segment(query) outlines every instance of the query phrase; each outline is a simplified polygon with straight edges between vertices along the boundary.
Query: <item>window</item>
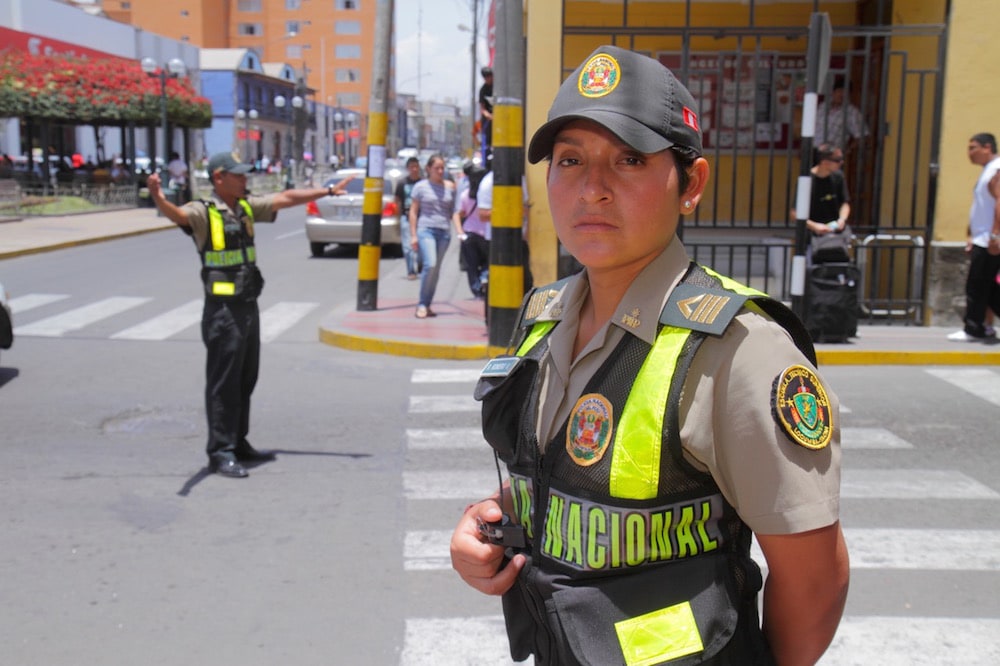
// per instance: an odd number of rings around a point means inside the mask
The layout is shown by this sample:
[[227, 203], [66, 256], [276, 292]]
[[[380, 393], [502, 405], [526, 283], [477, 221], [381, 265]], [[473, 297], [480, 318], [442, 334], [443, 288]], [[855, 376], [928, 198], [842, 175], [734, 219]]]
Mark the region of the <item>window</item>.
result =
[[361, 34], [361, 25], [360, 21], [348, 20], [339, 20], [335, 22], [335, 33], [342, 35], [356, 35]]
[[285, 10], [296, 10], [301, 8], [301, 0], [285, 0]]
[[361, 95], [358, 93], [339, 93], [337, 96], [337, 105], [343, 107], [361, 107]]
[[296, 20], [286, 21], [285, 35], [290, 35], [297, 34], [301, 32], [301, 22]]
[[287, 59], [296, 60], [303, 58], [303, 45], [291, 44], [286, 46], [285, 52], [285, 56]]
[[237, 10], [241, 12], [258, 12], [262, 11], [262, 0], [238, 0], [237, 6]]
[[360, 70], [355, 68], [337, 68], [335, 72], [335, 80], [339, 83], [349, 83], [358, 82], [360, 79]]
[[120, 8], [124, 10], [132, 8], [131, 7], [131, 3], [127, 1], [124, 1], [120, 3]]
[[263, 34], [262, 24], [258, 23], [240, 23], [237, 27], [237, 34], [244, 36], [254, 36]]
[[359, 9], [360, 0], [335, 0], [335, 9], [342, 10], [354, 10]]
[[187, 10], [181, 10], [180, 15], [183, 17], [188, 17], [189, 15], [189, 11]]
[[339, 59], [357, 59], [361, 58], [361, 49], [360, 45], [338, 44], [335, 49], [335, 57]]

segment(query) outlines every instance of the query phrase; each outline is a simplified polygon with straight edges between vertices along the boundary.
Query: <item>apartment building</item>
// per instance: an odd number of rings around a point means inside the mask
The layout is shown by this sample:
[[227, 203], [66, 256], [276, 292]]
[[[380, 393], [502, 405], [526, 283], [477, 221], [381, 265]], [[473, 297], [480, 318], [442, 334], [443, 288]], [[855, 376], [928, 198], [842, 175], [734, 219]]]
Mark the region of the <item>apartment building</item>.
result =
[[312, 90], [318, 116], [322, 116], [324, 108], [343, 110], [356, 115], [360, 122], [357, 131], [361, 155], [364, 149], [374, 54], [374, 34], [377, 3], [373, 0], [209, 0], [97, 0], [109, 18], [204, 48], [254, 49], [264, 63], [278, 62], [290, 65], [303, 84]]

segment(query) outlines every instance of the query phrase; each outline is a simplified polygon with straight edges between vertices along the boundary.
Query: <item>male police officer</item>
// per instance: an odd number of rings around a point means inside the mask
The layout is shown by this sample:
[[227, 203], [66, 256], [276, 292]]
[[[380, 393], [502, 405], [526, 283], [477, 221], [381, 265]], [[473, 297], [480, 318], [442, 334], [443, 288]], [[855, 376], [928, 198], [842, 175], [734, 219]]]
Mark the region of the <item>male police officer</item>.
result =
[[205, 299], [202, 321], [202, 337], [207, 349], [205, 400], [208, 424], [207, 450], [210, 468], [222, 476], [240, 479], [249, 475], [242, 462], [259, 462], [273, 459], [273, 454], [254, 449], [248, 441], [250, 397], [258, 377], [260, 346], [260, 330], [257, 300], [264, 283], [255, 261], [254, 222], [274, 222], [277, 210], [344, 193], [347, 180], [325, 188], [292, 189], [265, 196], [247, 196], [246, 175], [253, 167], [239, 162], [230, 154], [220, 153], [212, 156], [208, 164], [208, 173], [213, 186], [213, 195], [208, 201], [192, 201], [179, 208], [165, 198], [158, 174], [148, 178], [149, 192], [161, 213], [192, 236], [201, 257]]

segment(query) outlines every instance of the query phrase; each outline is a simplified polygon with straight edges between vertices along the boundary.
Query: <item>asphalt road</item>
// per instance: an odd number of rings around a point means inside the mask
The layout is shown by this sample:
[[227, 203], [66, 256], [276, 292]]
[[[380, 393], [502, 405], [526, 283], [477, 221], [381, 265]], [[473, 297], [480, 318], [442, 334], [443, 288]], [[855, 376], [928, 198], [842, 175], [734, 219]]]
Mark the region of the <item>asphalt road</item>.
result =
[[[354, 287], [356, 262], [347, 257], [310, 258], [300, 224], [289, 217], [273, 227], [259, 225], [260, 260], [267, 282], [261, 309], [269, 313], [261, 379], [254, 400], [251, 440], [257, 447], [279, 450], [277, 461], [255, 468], [247, 480], [222, 479], [204, 472], [203, 349], [189, 303], [200, 298], [195, 251], [187, 238], [173, 231], [1, 261], [0, 274], [13, 295], [19, 336], [0, 361], [0, 516], [5, 533], [0, 544], [0, 640], [4, 664], [406, 664], [506, 664], [498, 602], [467, 590], [447, 566], [447, 537], [466, 503], [490, 492], [497, 481], [491, 458], [479, 440], [476, 405], [470, 396], [479, 362], [433, 361], [343, 351], [317, 342], [317, 322]], [[844, 523], [852, 553], [853, 579], [845, 621], [824, 666], [855, 664], [994, 664], [1000, 662], [1000, 481], [995, 425], [1000, 415], [1000, 367], [829, 367], [824, 372], [844, 404]]]

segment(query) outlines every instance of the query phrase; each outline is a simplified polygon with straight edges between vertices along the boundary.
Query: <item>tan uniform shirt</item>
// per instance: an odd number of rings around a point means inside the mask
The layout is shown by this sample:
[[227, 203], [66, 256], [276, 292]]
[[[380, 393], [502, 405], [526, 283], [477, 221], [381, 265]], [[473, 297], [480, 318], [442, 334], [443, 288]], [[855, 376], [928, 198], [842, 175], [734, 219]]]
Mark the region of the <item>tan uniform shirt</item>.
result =
[[[192, 201], [186, 203], [182, 208], [186, 215], [193, 234], [194, 239], [198, 248], [203, 248], [210, 233], [209, 226], [208, 212], [206, 206], [200, 201]], [[278, 212], [272, 207], [272, 196], [250, 196], [245, 199], [250, 206], [253, 213], [254, 223], [261, 222], [274, 222]], [[213, 191], [212, 200], [225, 220], [227, 213], [235, 214]]]
[[[790, 365], [811, 366], [782, 327], [760, 314], [743, 310], [720, 338], [709, 336], [701, 346], [687, 376], [680, 413], [681, 438], [685, 456], [696, 468], [710, 472], [726, 498], [752, 530], [764, 534], [791, 534], [819, 528], [837, 521], [839, 513], [840, 456], [839, 402], [827, 388], [834, 428], [832, 443], [817, 452], [792, 442], [776, 422], [771, 407], [774, 380]], [[585, 272], [571, 280], [538, 318], [561, 320], [550, 336], [550, 350], [542, 360], [540, 371], [542, 384], [537, 429], [540, 442], [550, 442], [562, 427], [587, 383], [625, 335], [636, 335], [651, 345], [655, 339], [659, 316], [669, 295], [687, 269], [689, 260], [681, 242], [677, 239], [632, 282], [611, 320], [595, 334], [575, 359], [570, 358], [579, 323], [579, 311], [589, 290]]]

